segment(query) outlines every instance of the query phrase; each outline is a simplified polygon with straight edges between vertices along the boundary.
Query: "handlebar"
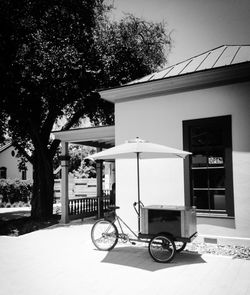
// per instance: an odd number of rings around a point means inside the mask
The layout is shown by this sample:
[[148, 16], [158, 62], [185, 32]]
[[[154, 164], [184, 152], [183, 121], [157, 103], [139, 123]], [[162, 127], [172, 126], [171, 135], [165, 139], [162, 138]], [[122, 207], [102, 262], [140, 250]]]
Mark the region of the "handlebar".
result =
[[[136, 212], [139, 217], [139, 212], [136, 207], [138, 203], [138, 202], [134, 202], [133, 205], [134, 209]], [[139, 205], [141, 208], [145, 206], [144, 205], [141, 201], [139, 201]]]

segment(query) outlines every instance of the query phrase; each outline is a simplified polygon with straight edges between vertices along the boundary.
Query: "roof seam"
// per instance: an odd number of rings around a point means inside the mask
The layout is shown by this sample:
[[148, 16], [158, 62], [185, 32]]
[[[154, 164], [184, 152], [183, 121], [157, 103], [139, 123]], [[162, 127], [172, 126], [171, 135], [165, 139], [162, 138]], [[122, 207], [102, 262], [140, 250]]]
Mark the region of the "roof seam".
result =
[[205, 57], [198, 66], [199, 67], [195, 67], [197, 68], [193, 71], [197, 71], [198, 69], [203, 63], [211, 53], [211, 51], [208, 53], [207, 53]]
[[238, 46], [238, 49], [237, 49], [235, 54], [234, 55], [232, 60], [231, 61], [230, 65], [231, 65], [236, 57], [236, 56], [241, 48], [243, 46]]
[[224, 48], [219, 56], [214, 63], [211, 68], [214, 68], [215, 65], [224, 53], [228, 47], [229, 46], [225, 46], [225, 48]]

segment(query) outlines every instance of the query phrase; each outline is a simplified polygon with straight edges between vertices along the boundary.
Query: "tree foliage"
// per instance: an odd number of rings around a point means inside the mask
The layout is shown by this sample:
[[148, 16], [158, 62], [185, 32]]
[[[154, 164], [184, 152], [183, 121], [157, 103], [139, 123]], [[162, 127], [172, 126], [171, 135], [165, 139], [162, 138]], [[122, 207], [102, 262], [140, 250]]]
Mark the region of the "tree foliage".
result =
[[53, 159], [59, 144], [58, 140], [51, 141], [50, 135], [53, 127], [62, 118], [66, 119], [62, 131], [78, 125], [82, 118], [88, 117], [93, 124], [114, 124], [113, 108], [111, 104], [100, 99], [98, 89], [105, 87], [117, 86], [150, 73], [166, 62], [166, 53], [171, 41], [164, 25], [143, 21], [130, 15], [118, 22], [111, 22], [108, 15], [112, 7], [106, 6], [103, 0], [0, 0], [0, 7], [0, 141], [8, 133], [19, 152], [33, 164], [34, 176], [32, 207], [32, 213], [34, 217], [52, 215], [53, 184]]
[[97, 41], [98, 51], [100, 55], [100, 60], [102, 61], [101, 72], [102, 80], [101, 78], [102, 87], [118, 86], [126, 83], [154, 72], [163, 66], [167, 63], [167, 56], [171, 46], [171, 41], [170, 34], [166, 34], [166, 26], [164, 22], [158, 23], [149, 22], [138, 18], [130, 14], [128, 14], [119, 21], [111, 22], [102, 22], [98, 31], [96, 32], [97, 36]]
[[[92, 178], [96, 177], [96, 163], [90, 160], [84, 158], [96, 152], [96, 148], [75, 144], [70, 144], [68, 149], [70, 158], [68, 168], [69, 172], [72, 173], [75, 178]], [[54, 171], [57, 171], [57, 169], [60, 165], [60, 151], [58, 148], [58, 151], [55, 156], [53, 161], [54, 165]], [[56, 176], [58, 178], [60, 178], [60, 170], [59, 170]]]

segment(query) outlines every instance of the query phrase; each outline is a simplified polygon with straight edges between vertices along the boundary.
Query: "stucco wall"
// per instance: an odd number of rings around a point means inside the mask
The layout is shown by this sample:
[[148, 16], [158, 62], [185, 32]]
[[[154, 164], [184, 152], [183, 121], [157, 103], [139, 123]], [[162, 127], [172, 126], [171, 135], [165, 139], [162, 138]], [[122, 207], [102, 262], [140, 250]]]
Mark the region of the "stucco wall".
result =
[[[9, 147], [0, 153], [0, 167], [6, 167], [7, 169], [7, 178], [14, 179], [21, 179], [22, 175], [18, 168], [18, 160], [17, 158], [12, 156], [12, 152], [13, 150], [16, 155], [16, 152], [12, 146]], [[32, 180], [32, 165], [29, 163], [26, 164], [27, 168], [27, 179]]]
[[[120, 103], [115, 105], [116, 121], [116, 144], [122, 143], [126, 140], [138, 136], [147, 140], [177, 148], [183, 149], [182, 132], [182, 121], [186, 120], [227, 115], [232, 115], [233, 161], [233, 175], [235, 214], [235, 220], [217, 220], [213, 218], [198, 218], [198, 229], [200, 234], [229, 236], [236, 237], [250, 237], [250, 216], [249, 212], [250, 204], [249, 192], [250, 188], [250, 138], [249, 134], [250, 118], [250, 82], [236, 84], [174, 94]], [[183, 168], [182, 160], [171, 160], [150, 160], [141, 164], [141, 197], [145, 204], [184, 204], [184, 191]], [[137, 199], [136, 192], [136, 166], [133, 160], [127, 161], [121, 160], [116, 162], [117, 202], [121, 207], [120, 214], [127, 219], [132, 226], [136, 226], [136, 219], [131, 204]]]

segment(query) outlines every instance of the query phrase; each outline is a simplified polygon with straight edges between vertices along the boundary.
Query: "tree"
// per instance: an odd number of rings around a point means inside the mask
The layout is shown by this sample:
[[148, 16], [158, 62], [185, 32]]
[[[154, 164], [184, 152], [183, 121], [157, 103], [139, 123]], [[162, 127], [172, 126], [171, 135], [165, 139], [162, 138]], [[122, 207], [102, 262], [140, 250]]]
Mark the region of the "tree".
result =
[[157, 23], [150, 22], [138, 18], [130, 14], [128, 14], [118, 22], [109, 22], [105, 21], [101, 23], [99, 30], [96, 30], [98, 51], [100, 55], [99, 58], [102, 62], [101, 71], [101, 86], [102, 88], [121, 85], [157, 71], [167, 63], [167, 57], [171, 47], [171, 41], [170, 34], [167, 34], [165, 22]]
[[[96, 177], [96, 163], [90, 160], [84, 158], [96, 152], [96, 148], [92, 147], [75, 144], [70, 144], [68, 149], [69, 151], [69, 155], [70, 157], [68, 170], [71, 173], [77, 178], [92, 178]], [[54, 159], [53, 163], [54, 167], [54, 171], [59, 171], [56, 175], [57, 179], [61, 177], [59, 172], [62, 170], [58, 169], [59, 165], [60, 167], [60, 151], [58, 148], [58, 151], [55, 156]]]
[[163, 25], [150, 23], [129, 16], [118, 22], [112, 23], [107, 16], [112, 7], [105, 5], [104, 0], [1, 0], [0, 5], [0, 110], [1, 114], [0, 127], [0, 139], [6, 131], [12, 139], [14, 145], [25, 158], [32, 163], [34, 172], [33, 179], [32, 214], [33, 218], [51, 217], [53, 210], [53, 160], [59, 145], [59, 140], [52, 141], [50, 135], [54, 125], [62, 118], [67, 118], [61, 130], [67, 130], [77, 125], [82, 118], [88, 117], [93, 124], [113, 124], [113, 106], [99, 98], [98, 89], [118, 85], [147, 74], [161, 65], [166, 61], [165, 48], [170, 45], [170, 39]]

